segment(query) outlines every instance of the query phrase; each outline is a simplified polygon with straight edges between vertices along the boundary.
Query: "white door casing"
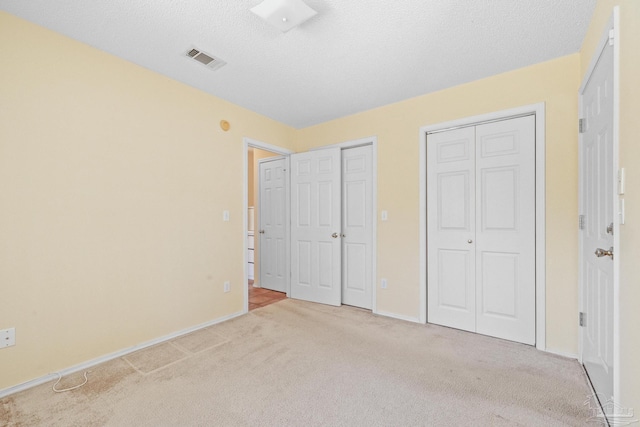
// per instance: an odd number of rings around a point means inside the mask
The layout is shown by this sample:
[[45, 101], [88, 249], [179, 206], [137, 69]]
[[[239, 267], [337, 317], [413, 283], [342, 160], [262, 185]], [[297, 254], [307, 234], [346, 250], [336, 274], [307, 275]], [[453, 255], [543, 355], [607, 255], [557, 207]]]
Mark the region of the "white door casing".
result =
[[427, 203], [428, 227], [427, 231], [428, 281], [428, 322], [475, 332], [475, 225], [475, 133], [474, 126], [460, 129], [428, 135], [427, 148], [428, 167], [427, 186]]
[[341, 302], [341, 193], [341, 156], [339, 148], [326, 149], [291, 155], [291, 292], [290, 297], [299, 299], [339, 306]]
[[342, 303], [367, 309], [372, 309], [372, 296], [373, 280], [372, 276], [373, 254], [373, 202], [372, 145], [358, 147], [342, 150]]
[[595, 66], [588, 75], [580, 97], [581, 110], [586, 129], [580, 136], [580, 205], [581, 219], [580, 246], [581, 310], [583, 314], [583, 326], [580, 330], [581, 336], [581, 358], [593, 386], [603, 405], [614, 397], [614, 256], [596, 256], [596, 249], [613, 250], [616, 238], [614, 234], [618, 227], [614, 212], [614, 206], [617, 202], [614, 162], [614, 47], [606, 42], [596, 54], [598, 58]]
[[287, 253], [286, 248], [286, 180], [287, 158], [270, 159], [260, 160], [258, 165], [259, 177], [259, 220], [258, 235], [260, 240], [259, 249], [260, 275], [259, 284], [263, 288], [286, 293]]
[[535, 117], [533, 115], [431, 134], [427, 138], [427, 208], [428, 318], [430, 322], [529, 344], [535, 344], [536, 336], [535, 298]]

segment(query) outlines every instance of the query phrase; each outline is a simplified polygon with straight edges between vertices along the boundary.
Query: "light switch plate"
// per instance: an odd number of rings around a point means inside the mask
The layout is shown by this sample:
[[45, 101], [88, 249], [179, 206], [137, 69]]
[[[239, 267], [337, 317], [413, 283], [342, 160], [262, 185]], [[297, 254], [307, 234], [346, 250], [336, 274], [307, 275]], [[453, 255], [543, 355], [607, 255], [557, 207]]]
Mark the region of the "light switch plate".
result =
[[228, 210], [224, 210], [223, 213], [223, 221], [229, 221], [230, 219], [230, 214]]

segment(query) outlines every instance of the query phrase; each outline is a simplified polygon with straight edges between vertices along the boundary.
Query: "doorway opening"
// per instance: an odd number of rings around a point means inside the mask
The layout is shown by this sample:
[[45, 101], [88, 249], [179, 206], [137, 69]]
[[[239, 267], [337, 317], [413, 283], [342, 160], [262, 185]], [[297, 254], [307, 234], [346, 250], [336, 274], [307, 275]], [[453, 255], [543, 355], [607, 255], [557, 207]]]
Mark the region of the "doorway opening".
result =
[[[274, 290], [273, 287], [264, 286], [265, 270], [260, 262], [264, 263], [264, 255], [268, 253], [263, 251], [261, 245], [266, 245], [264, 235], [261, 231], [265, 228], [261, 221], [260, 169], [262, 165], [268, 165], [273, 160], [281, 159], [291, 153], [291, 151], [247, 138], [243, 140], [245, 147], [244, 175], [245, 179], [244, 192], [244, 207], [245, 225], [244, 229], [245, 253], [245, 289], [244, 308], [245, 312], [277, 302], [287, 297], [286, 290], [288, 285], [284, 284], [279, 288]], [[283, 259], [289, 256], [286, 252], [282, 254]], [[287, 235], [283, 235], [281, 239], [286, 239]], [[288, 268], [288, 264], [280, 269]], [[287, 200], [282, 200], [283, 204]]]

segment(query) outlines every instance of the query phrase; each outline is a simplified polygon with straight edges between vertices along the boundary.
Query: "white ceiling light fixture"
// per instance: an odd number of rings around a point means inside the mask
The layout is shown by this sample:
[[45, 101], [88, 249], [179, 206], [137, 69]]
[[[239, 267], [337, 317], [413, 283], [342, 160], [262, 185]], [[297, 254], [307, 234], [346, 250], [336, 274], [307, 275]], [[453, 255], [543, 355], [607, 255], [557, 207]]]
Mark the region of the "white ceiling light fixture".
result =
[[283, 32], [286, 32], [306, 21], [318, 13], [300, 0], [265, 0], [250, 10], [254, 13]]

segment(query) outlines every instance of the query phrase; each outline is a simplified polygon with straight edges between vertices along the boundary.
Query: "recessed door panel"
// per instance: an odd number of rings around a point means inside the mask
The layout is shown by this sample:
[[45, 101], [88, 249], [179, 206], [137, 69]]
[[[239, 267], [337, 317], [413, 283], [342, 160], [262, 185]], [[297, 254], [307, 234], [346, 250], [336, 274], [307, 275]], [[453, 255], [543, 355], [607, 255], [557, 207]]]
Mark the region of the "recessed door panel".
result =
[[347, 292], [357, 292], [359, 295], [365, 293], [367, 287], [365, 283], [367, 278], [369, 275], [366, 270], [367, 262], [367, 255], [368, 249], [366, 244], [352, 243], [346, 243], [343, 248], [343, 265], [345, 270], [343, 277], [343, 285]]
[[469, 271], [472, 271], [471, 264], [473, 257], [470, 251], [452, 250], [440, 250], [438, 256], [438, 268], [439, 274], [438, 278], [439, 296], [438, 305], [443, 308], [456, 309], [468, 312], [473, 312], [475, 301], [469, 297], [468, 291], [473, 283], [474, 278], [469, 276]]
[[438, 181], [437, 186], [439, 193], [437, 198], [438, 208], [438, 221], [440, 230], [470, 230], [470, 204], [471, 200], [470, 187], [470, 175], [468, 170], [464, 171], [458, 171], [439, 174], [437, 177]]
[[519, 217], [519, 205], [518, 201], [520, 192], [518, 179], [519, 169], [516, 165], [498, 168], [487, 168], [481, 170], [481, 178], [482, 210], [481, 231], [485, 232], [494, 230], [507, 231], [505, 230], [517, 231], [518, 226], [517, 221]]
[[484, 252], [480, 255], [483, 264], [482, 277], [480, 282], [482, 297], [480, 309], [483, 315], [504, 317], [512, 319], [517, 319], [517, 298], [519, 278], [518, 275], [518, 255], [509, 253]]

